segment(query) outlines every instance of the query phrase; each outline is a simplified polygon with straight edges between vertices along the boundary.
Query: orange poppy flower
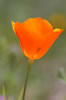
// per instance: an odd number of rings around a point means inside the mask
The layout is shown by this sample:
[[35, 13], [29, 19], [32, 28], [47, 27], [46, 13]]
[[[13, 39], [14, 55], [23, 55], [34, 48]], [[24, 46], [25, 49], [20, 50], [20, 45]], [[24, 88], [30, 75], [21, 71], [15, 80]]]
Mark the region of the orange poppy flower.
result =
[[47, 52], [54, 42], [59, 36], [63, 31], [63, 29], [58, 29], [60, 28], [53, 29], [52, 25], [46, 20], [41, 18], [31, 18], [26, 21], [22, 23], [16, 22], [15, 24], [12, 20], [12, 26], [14, 31], [19, 39], [22, 50], [25, 56], [26, 56], [31, 59], [38, 59], [42, 57]]

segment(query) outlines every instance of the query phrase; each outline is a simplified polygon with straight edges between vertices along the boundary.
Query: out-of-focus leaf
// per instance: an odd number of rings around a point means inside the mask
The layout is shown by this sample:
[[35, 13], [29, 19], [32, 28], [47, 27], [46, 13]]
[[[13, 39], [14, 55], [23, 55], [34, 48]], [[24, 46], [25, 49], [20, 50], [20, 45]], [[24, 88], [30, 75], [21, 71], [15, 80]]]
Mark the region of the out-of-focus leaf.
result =
[[50, 16], [49, 19], [55, 28], [56, 27], [63, 28], [66, 32], [66, 15], [65, 15], [61, 13], [62, 14], [55, 14]]

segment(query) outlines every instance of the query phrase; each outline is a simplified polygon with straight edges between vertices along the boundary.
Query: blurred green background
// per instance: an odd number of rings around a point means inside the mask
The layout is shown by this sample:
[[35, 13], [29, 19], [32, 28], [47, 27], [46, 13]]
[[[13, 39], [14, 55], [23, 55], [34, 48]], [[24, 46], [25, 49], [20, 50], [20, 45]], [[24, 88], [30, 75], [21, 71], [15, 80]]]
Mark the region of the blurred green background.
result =
[[[16, 100], [15, 98], [17, 98], [19, 94], [21, 89], [23, 86], [27, 68], [28, 59], [25, 57], [24, 56], [21, 50], [20, 45], [18, 39], [14, 33], [12, 29], [11, 23], [12, 19], [14, 21], [18, 21], [22, 22], [26, 20], [31, 17], [41, 17], [48, 20], [53, 26], [54, 28], [56, 27], [63, 28], [64, 30], [64, 31], [56, 41], [50, 49], [46, 54], [46, 55], [39, 60], [36, 60], [33, 65], [31, 70], [28, 85], [26, 95], [26, 100], [56, 100], [54, 99], [48, 99], [52, 94], [57, 82], [60, 80], [62, 80], [65, 85], [66, 79], [66, 0], [0, 0], [0, 95], [2, 95], [2, 88], [3, 84], [4, 84], [7, 96], [11, 96]], [[60, 100], [59, 98], [58, 100]], [[66, 88], [66, 85], [65, 86]]]

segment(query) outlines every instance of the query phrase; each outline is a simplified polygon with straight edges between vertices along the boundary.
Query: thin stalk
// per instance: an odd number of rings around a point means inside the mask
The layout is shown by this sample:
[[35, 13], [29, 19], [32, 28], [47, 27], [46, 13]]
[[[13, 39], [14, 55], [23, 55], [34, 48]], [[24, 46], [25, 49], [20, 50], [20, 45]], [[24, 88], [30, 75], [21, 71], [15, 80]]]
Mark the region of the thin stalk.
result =
[[33, 61], [31, 60], [29, 60], [28, 63], [28, 65], [26, 77], [24, 86], [23, 95], [23, 100], [25, 100], [25, 96], [27, 84], [30, 71]]
[[6, 96], [5, 89], [5, 85], [3, 85], [3, 94], [4, 100], [6, 100]]

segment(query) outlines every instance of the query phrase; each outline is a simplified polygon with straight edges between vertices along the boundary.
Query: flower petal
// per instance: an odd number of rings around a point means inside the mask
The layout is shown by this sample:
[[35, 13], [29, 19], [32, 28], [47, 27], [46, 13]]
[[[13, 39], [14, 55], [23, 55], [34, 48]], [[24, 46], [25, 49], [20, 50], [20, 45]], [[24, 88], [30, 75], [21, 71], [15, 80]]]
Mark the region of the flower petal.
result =
[[15, 31], [15, 24], [12, 20], [11, 22], [12, 26], [14, 33]]
[[34, 59], [38, 59], [42, 57], [44, 55], [46, 55], [44, 54], [48, 51], [55, 41], [63, 31], [63, 29], [59, 29], [57, 28], [53, 30], [53, 32], [48, 35], [47, 34], [47, 38], [46, 36], [43, 44], [43, 46], [40, 51], [40, 52], [36, 54]]

